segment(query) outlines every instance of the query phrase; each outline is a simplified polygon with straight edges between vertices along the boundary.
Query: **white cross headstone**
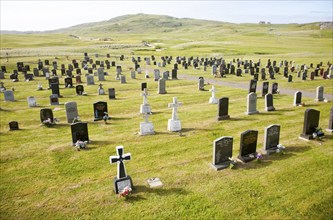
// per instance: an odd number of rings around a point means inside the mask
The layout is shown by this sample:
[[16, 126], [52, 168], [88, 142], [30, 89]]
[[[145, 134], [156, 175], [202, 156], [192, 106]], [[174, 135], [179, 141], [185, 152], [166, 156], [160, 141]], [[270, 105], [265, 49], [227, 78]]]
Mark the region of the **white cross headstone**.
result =
[[147, 100], [148, 94], [147, 90], [145, 87], [144, 90], [141, 94], [141, 95], [143, 98], [143, 104], [140, 105], [140, 113], [145, 114], [145, 113], [149, 114], [151, 113], [151, 109], [149, 104], [148, 103], [148, 98]]
[[213, 92], [212, 93], [212, 96], [210, 97], [209, 102], [211, 104], [217, 104], [218, 102], [218, 100], [216, 98], [216, 91], [217, 91], [214, 86], [213, 84], [212, 87], [209, 91]]
[[178, 102], [177, 97], [173, 97], [173, 103], [169, 103], [168, 106], [170, 108], [172, 108], [172, 119], [169, 119], [168, 122], [168, 130], [171, 131], [180, 131], [181, 129], [181, 123], [179, 119], [178, 118], [177, 111], [178, 107], [182, 106], [182, 103]]
[[146, 113], [144, 115], [143, 113], [144, 122], [140, 122], [140, 135], [150, 135], [155, 134], [153, 124], [152, 122], [149, 122], [149, 119], [150, 115]]

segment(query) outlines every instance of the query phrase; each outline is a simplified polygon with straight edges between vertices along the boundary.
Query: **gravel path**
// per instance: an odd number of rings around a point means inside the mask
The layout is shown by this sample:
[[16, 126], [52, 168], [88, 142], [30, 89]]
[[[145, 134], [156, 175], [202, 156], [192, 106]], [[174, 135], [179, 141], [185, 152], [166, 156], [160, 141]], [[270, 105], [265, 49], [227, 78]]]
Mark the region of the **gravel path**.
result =
[[[225, 86], [242, 89], [244, 90], [248, 90], [249, 86], [249, 85], [245, 83], [228, 82], [222, 81], [224, 80], [220, 78], [218, 79], [206, 79], [205, 77], [205, 82], [207, 82], [213, 85]], [[279, 87], [278, 89], [280, 90], [280, 94], [285, 94], [294, 96], [294, 95], [297, 90], [289, 89], [287, 89]], [[192, 80], [197, 81], [198, 79], [198, 77], [184, 74], [178, 74], [178, 78], [181, 79]], [[303, 97], [306, 97], [315, 99], [315, 92], [303, 91], [301, 91]], [[325, 92], [324, 97], [327, 100], [333, 100], [333, 94], [326, 94]], [[257, 90], [261, 91], [262, 87], [259, 85], [257, 85]]]

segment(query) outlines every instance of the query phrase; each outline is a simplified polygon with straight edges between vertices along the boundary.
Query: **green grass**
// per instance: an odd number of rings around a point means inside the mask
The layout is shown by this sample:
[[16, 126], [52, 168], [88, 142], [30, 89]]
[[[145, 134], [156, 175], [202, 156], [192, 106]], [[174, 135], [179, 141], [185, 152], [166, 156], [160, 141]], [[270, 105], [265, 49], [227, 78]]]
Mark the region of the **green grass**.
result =
[[[229, 97], [229, 108], [230, 120], [216, 121], [217, 105], [208, 104], [210, 85], [206, 85], [206, 91], [197, 91], [197, 81], [185, 80], [169, 80], [166, 84], [167, 95], [157, 95], [157, 82], [152, 78], [144, 80], [144, 74], [137, 74], [137, 79], [130, 79], [130, 67], [134, 66], [129, 59], [122, 62], [114, 57], [123, 54], [127, 57], [155, 55], [159, 61], [161, 55], [205, 57], [213, 56], [224, 57], [228, 62], [234, 58], [261, 60], [264, 65], [268, 58], [272, 60], [293, 60], [298, 64], [316, 64], [323, 60], [325, 69], [327, 61], [332, 62], [332, 42], [330, 37], [318, 37], [321, 32], [315, 25], [262, 25], [244, 24], [238, 25], [201, 23], [191, 28], [192, 32], [185, 32], [187, 20], [182, 27], [170, 27], [174, 23], [168, 23], [169, 32], [160, 32], [150, 26], [144, 34], [91, 32], [96, 38], [109, 37], [115, 41], [105, 42], [89, 40], [87, 35], [80, 39], [69, 38], [68, 32], [24, 35], [1, 35], [1, 65], [5, 65], [10, 73], [16, 68], [16, 61], [22, 61], [33, 69], [37, 64], [37, 59], [53, 61], [57, 56], [58, 64], [69, 64], [72, 59], [82, 60], [85, 50], [92, 56], [96, 53], [101, 54], [100, 60], [106, 60], [106, 53], [110, 53], [116, 64], [121, 64], [128, 84], [121, 84], [115, 80], [116, 67], [106, 70], [109, 74], [102, 83], [104, 89], [113, 87], [116, 91], [117, 100], [109, 100], [107, 95], [97, 96], [98, 82], [95, 76], [95, 85], [86, 86], [86, 78], [82, 76], [84, 88], [89, 96], [75, 96], [75, 89], [64, 89], [64, 78], [60, 79], [61, 97], [59, 106], [49, 106], [50, 90], [46, 90], [47, 82], [43, 77], [36, 77], [34, 81], [24, 82], [21, 73], [19, 82], [12, 82], [7, 72], [3, 81], [7, 89], [14, 87], [15, 102], [4, 102], [4, 95], [0, 95], [0, 160], [1, 164], [0, 193], [0, 219], [228, 219], [333, 219], [332, 134], [327, 133], [323, 141], [304, 141], [297, 139], [303, 128], [304, 111], [309, 107], [320, 111], [320, 127], [327, 128], [332, 102], [315, 102], [313, 98], [303, 97], [306, 107], [293, 107], [293, 96], [286, 94], [274, 95], [275, 112], [264, 112], [264, 100], [257, 89], [259, 115], [245, 115], [247, 90], [238, 89], [216, 84], [217, 97]], [[240, 134], [249, 129], [259, 130], [257, 150], [263, 149], [264, 128], [272, 124], [281, 124], [280, 143], [286, 146], [286, 154], [265, 156], [263, 163], [238, 164], [236, 169], [228, 169], [217, 172], [210, 167], [212, 160], [212, 142], [222, 136], [234, 136], [233, 157], [239, 154]], [[132, 160], [126, 163], [127, 172], [132, 177], [135, 189], [128, 199], [118, 198], [113, 191], [113, 179], [116, 174], [116, 165], [109, 165], [109, 156], [116, 154], [115, 147], [121, 145], [132, 154]], [[66, 123], [66, 116], [63, 103], [77, 101], [79, 115], [82, 121], [88, 122], [89, 137], [92, 142], [87, 150], [77, 151], [72, 147], [70, 125]], [[139, 124], [143, 119], [139, 112], [141, 102], [140, 87], [141, 82], [148, 82], [149, 102], [154, 114], [150, 117], [157, 135], [138, 136]], [[324, 80], [318, 76], [314, 81], [303, 82], [294, 74], [294, 82], [290, 83], [280, 74], [274, 82], [279, 82], [279, 88], [315, 92], [315, 88], [320, 85], [324, 86], [326, 94], [332, 94], [332, 80]], [[167, 121], [171, 116], [171, 110], [167, 106], [175, 95], [183, 105], [178, 111], [183, 127], [182, 136], [167, 131]], [[97, 101], [107, 101], [111, 119], [109, 124], [93, 121], [93, 103]], [[42, 107], [61, 109], [53, 112], [60, 121], [56, 126], [49, 128], [40, 125], [39, 112]], [[190, 67], [187, 71], [180, 68], [179, 73], [212, 80], [211, 68], [195, 70]], [[244, 74], [242, 78], [232, 75], [214, 80], [247, 85], [252, 76]], [[150, 189], [146, 181], [150, 177], [159, 177], [164, 184], [162, 188]], [[145, 40], [162, 47], [163, 51], [153, 51], [153, 47], [135, 47]], [[35, 96], [39, 107], [29, 108], [25, 99], [29, 96]], [[9, 131], [8, 122], [18, 120], [20, 131]], [[143, 61], [139, 64], [152, 75], [156, 66], [146, 66]], [[271, 28], [282, 35], [272, 39]], [[164, 68], [159, 68], [161, 72], [172, 69], [173, 63]], [[42, 83], [44, 91], [36, 91], [38, 82]], [[106, 45], [116, 45], [118, 49], [102, 47]], [[10, 52], [7, 63], [5, 52]], [[132, 21], [134, 26], [140, 27], [139, 23]], [[166, 17], [160, 22], [170, 22]], [[84, 30], [77, 28], [76, 34]]]

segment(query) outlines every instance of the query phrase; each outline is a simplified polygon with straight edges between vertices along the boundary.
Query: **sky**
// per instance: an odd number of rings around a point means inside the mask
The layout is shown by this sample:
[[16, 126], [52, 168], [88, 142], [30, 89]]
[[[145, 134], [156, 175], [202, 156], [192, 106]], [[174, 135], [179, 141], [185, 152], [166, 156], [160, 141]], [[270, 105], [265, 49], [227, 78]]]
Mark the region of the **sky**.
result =
[[16, 1], [14, 0], [0, 0], [0, 30], [35, 31], [40, 31], [51, 30], [68, 27], [84, 23], [108, 20], [121, 15], [142, 13], [151, 14], [167, 15], [179, 18], [191, 18], [222, 21], [236, 23], [257, 23], [260, 21], [270, 22], [274, 24], [297, 23], [308, 23], [322, 21], [333, 21], [333, 1], [329, 0], [297, 0], [291, 1], [281, 0], [277, 1], [273, 0], [259, 1], [246, 0], [240, 1], [235, 0], [231, 1], [224, 0], [216, 1], [203, 0], [201, 1], [169, 1], [165, 0], [159, 1], [142, 1], [138, 0], [130, 1], [118, 1], [110, 0], [106, 1], [54, 0], [35, 1], [25, 0]]

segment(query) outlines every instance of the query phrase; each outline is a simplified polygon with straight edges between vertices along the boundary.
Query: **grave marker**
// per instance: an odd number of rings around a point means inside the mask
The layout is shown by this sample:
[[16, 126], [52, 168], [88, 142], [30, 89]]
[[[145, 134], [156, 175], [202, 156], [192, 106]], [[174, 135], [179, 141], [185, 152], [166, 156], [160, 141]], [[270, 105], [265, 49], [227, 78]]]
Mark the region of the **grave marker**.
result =
[[307, 109], [304, 114], [303, 131], [301, 135], [300, 136], [301, 139], [309, 140], [313, 139], [313, 134], [316, 130], [319, 124], [319, 121], [320, 111], [318, 111], [314, 109]]
[[273, 124], [265, 128], [264, 140], [263, 151], [268, 154], [270, 154], [276, 152], [277, 149], [279, 144], [280, 134], [280, 125]]
[[245, 114], [250, 115], [254, 114], [258, 114], [260, 112], [258, 111], [257, 110], [257, 97], [256, 93], [253, 93], [253, 92], [247, 95], [247, 112], [245, 112]]
[[78, 122], [76, 123], [72, 123], [71, 126], [72, 142], [73, 147], [77, 141], [87, 141], [89, 142], [88, 125], [86, 122]]
[[79, 115], [78, 114], [77, 103], [75, 102], [67, 102], [63, 105], [65, 105], [66, 116], [67, 120], [68, 123], [72, 123], [74, 119], [75, 117], [76, 119]]
[[230, 163], [231, 162], [229, 158], [232, 158], [233, 142], [233, 137], [228, 136], [224, 136], [213, 141], [213, 161], [211, 165], [216, 171], [229, 167]]
[[178, 119], [177, 110], [181, 105], [182, 107], [182, 103], [179, 103], [177, 99], [177, 97], [173, 97], [173, 103], [169, 103], [168, 106], [170, 108], [172, 108], [172, 118], [168, 120], [168, 130], [171, 131], [181, 131], [182, 127], [181, 126], [181, 121]]
[[114, 179], [114, 189], [116, 194], [123, 191], [125, 188], [126, 187], [133, 189], [133, 185], [131, 177], [126, 173], [125, 165], [123, 161], [127, 160], [131, 160], [131, 155], [130, 153], [124, 154], [124, 147], [122, 146], [117, 146], [116, 148], [117, 152], [117, 156], [110, 156], [109, 159], [110, 160], [110, 164], [117, 163], [117, 175]]
[[257, 143], [258, 131], [254, 130], [248, 130], [242, 133], [241, 132], [240, 148], [240, 152], [238, 158], [244, 162], [246, 162], [245, 163], [250, 161], [256, 159], [257, 154], [256, 150], [257, 146]]

